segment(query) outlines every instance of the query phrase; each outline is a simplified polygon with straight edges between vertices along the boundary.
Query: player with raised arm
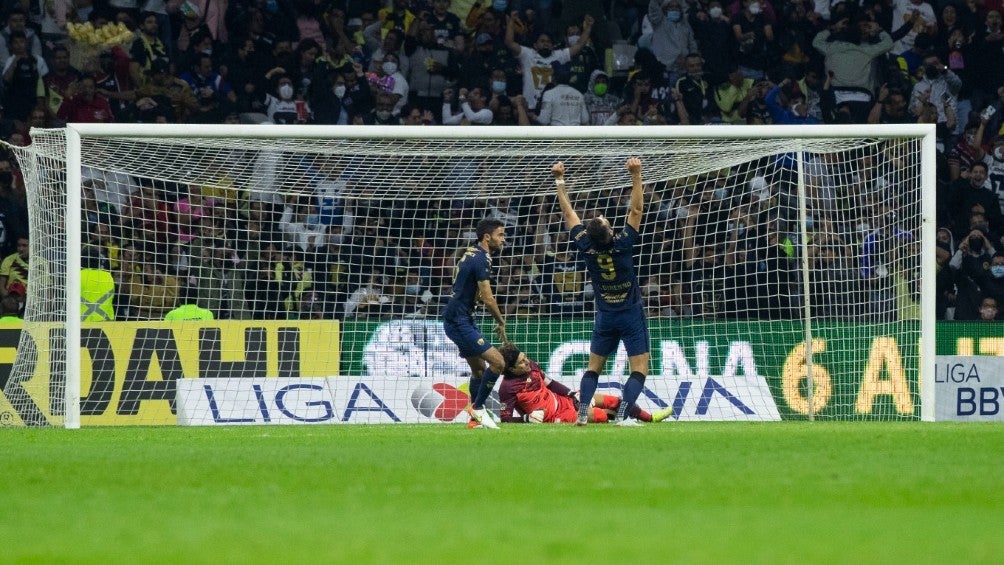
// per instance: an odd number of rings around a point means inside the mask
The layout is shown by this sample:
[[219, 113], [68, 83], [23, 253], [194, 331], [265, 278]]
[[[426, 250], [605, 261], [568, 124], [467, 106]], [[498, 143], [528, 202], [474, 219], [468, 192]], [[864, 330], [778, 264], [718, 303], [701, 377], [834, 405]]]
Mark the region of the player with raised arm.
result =
[[476, 228], [477, 243], [467, 249], [456, 265], [451, 296], [443, 312], [444, 329], [448, 338], [457, 345], [461, 356], [465, 358], [471, 367], [470, 391], [472, 403], [466, 409], [471, 418], [481, 427], [497, 429], [497, 425], [485, 409], [484, 405], [504, 367], [504, 361], [501, 354], [482, 334], [475, 322], [473, 312], [478, 301], [482, 302], [497, 322], [496, 332], [503, 343], [508, 341], [505, 332], [505, 322], [491, 288], [491, 255], [499, 253], [503, 248], [505, 241], [505, 230], [502, 222], [495, 219], [484, 219], [479, 222]]
[[[546, 376], [538, 364], [527, 357], [515, 344], [506, 343], [500, 349], [506, 364], [499, 390], [499, 399], [502, 405], [500, 417], [503, 422], [556, 423], [571, 423], [577, 421], [580, 399], [567, 386]], [[621, 399], [613, 395], [595, 394], [589, 404], [588, 421], [601, 423], [609, 421], [620, 407]], [[666, 407], [654, 413], [646, 412], [636, 405], [629, 407], [629, 415], [645, 422], [662, 422], [673, 414], [673, 407]]]
[[519, 62], [523, 77], [523, 96], [530, 110], [539, 111], [540, 99], [544, 89], [552, 80], [554, 72], [554, 64], [567, 65], [588, 45], [595, 20], [591, 15], [585, 15], [581, 26], [582, 31], [577, 42], [560, 49], [555, 49], [549, 32], [543, 31], [537, 32], [533, 46], [522, 46], [515, 41], [515, 29], [526, 25], [519, 18], [518, 13], [514, 10], [508, 15], [504, 41], [506, 46]]
[[[565, 172], [564, 164], [559, 162], [551, 166], [560, 206], [571, 236], [585, 265], [594, 289], [596, 310], [591, 340], [588, 366], [581, 379], [580, 392], [583, 398], [592, 398], [598, 385], [598, 378], [609, 356], [615, 352], [619, 342], [623, 341], [628, 356], [631, 373], [623, 389], [622, 399], [613, 423], [623, 426], [641, 425], [635, 419], [627, 417], [628, 410], [636, 401], [643, 389], [648, 372], [650, 352], [649, 333], [633, 259], [633, 249], [638, 240], [644, 201], [640, 158], [632, 157], [625, 162], [632, 181], [626, 227], [615, 234], [608, 220], [601, 215], [582, 222], [572, 206], [566, 191], [564, 176]], [[589, 417], [588, 403], [580, 406], [576, 425], [585, 426]]]

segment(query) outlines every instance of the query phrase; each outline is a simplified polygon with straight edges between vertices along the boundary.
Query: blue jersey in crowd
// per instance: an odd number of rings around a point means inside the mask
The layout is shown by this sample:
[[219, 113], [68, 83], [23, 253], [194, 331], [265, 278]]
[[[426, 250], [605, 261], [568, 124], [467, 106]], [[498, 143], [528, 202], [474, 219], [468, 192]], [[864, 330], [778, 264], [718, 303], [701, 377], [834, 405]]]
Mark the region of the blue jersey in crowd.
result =
[[571, 229], [571, 236], [579, 251], [580, 256], [585, 262], [593, 287], [597, 310], [608, 312], [624, 311], [641, 304], [641, 296], [633, 261], [633, 248], [639, 237], [639, 232], [629, 225], [615, 235], [610, 246], [606, 248], [597, 248], [587, 234], [584, 225], [580, 224]]
[[467, 317], [471, 317], [479, 296], [478, 283], [491, 278], [491, 260], [487, 252], [481, 246], [470, 246], [456, 264], [451, 296], [444, 310], [443, 318], [447, 320], [456, 320]]

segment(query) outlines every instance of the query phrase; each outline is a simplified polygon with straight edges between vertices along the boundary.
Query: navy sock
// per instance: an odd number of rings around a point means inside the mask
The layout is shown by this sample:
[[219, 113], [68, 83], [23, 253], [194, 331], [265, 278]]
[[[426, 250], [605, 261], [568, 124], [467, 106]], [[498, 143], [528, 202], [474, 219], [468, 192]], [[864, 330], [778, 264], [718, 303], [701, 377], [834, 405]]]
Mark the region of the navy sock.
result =
[[598, 386], [598, 373], [594, 371], [588, 370], [583, 373], [580, 383], [580, 389], [579, 393], [580, 405], [578, 414], [580, 418], [588, 418], [591, 409], [590, 404], [593, 397]]
[[474, 376], [473, 373], [469, 379], [469, 383], [468, 392], [472, 405], [480, 389], [483, 378]]
[[635, 404], [643, 389], [646, 376], [639, 372], [632, 372], [627, 381], [623, 390], [622, 398], [617, 410], [617, 419], [622, 421], [625, 417], [628, 409]]
[[486, 368], [483, 373], [476, 397], [475, 396], [472, 404], [474, 409], [479, 409], [484, 408], [484, 405], [491, 393], [497, 380], [499, 375], [493, 372], [490, 368]]

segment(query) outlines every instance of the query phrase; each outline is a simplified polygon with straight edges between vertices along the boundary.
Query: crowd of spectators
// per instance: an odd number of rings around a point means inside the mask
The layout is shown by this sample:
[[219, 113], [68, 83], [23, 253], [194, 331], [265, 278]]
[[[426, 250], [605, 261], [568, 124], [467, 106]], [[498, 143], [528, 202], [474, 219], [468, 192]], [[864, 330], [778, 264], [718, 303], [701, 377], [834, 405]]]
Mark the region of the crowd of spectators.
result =
[[[996, 305], [1004, 299], [1004, 36], [1000, 0], [563, 0], [18, 0], [5, 3], [0, 40], [3, 81], [0, 135], [13, 146], [29, 144], [31, 127], [56, 127], [67, 122], [485, 125], [813, 124], [935, 123], [938, 142], [938, 315], [940, 319], [997, 319]], [[453, 258], [479, 216], [506, 218], [516, 243], [500, 260], [499, 293], [509, 315], [582, 314], [590, 297], [550, 202], [537, 198], [478, 200], [461, 209], [445, 201], [386, 205], [337, 199], [319, 183], [311, 196], [237, 197], [221, 189], [134, 179], [135, 192], [108, 196], [107, 178], [95, 174], [84, 191], [86, 233], [96, 264], [116, 274], [116, 319], [158, 319], [173, 306], [196, 299], [221, 318], [346, 318], [432, 315], [448, 289]], [[709, 174], [688, 187], [649, 186], [650, 226], [662, 226], [646, 245], [654, 257], [641, 281], [653, 316], [778, 318], [795, 317], [801, 289], [793, 228], [768, 209], [791, 177], [782, 167], [760, 175], [759, 164], [729, 172], [741, 182]], [[917, 204], [876, 188], [880, 180], [862, 170], [884, 156], [855, 155], [844, 177], [865, 177], [852, 213], [819, 197], [810, 249], [820, 316], [890, 320], [913, 317], [919, 290], [918, 265], [909, 263], [918, 228], [897, 226], [896, 215]], [[15, 255], [28, 230], [23, 180], [12, 156], [0, 158], [1, 256]], [[131, 41], [95, 49], [70, 39], [67, 23], [123, 24], [134, 32]], [[621, 213], [622, 195], [604, 192], [591, 208], [615, 216]], [[703, 237], [712, 223], [725, 226], [718, 238]], [[739, 194], [762, 191], [775, 197], [750, 200]]]

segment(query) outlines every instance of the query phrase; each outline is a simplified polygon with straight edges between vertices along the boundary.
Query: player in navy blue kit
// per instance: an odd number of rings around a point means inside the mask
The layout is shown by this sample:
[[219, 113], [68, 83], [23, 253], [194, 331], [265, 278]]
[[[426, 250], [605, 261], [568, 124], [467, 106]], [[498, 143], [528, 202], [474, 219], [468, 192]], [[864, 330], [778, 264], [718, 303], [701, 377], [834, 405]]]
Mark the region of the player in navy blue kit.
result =
[[502, 341], [506, 343], [505, 322], [491, 288], [491, 255], [501, 252], [505, 242], [505, 231], [501, 221], [493, 219], [483, 219], [476, 227], [477, 243], [467, 249], [456, 265], [451, 296], [444, 310], [443, 319], [446, 336], [457, 345], [461, 356], [465, 358], [471, 367], [470, 391], [472, 402], [467, 411], [473, 421], [483, 428], [499, 428], [484, 406], [499, 376], [505, 368], [502, 354], [482, 334], [475, 322], [473, 312], [478, 301], [484, 304], [496, 321], [496, 331]]
[[[598, 385], [598, 379], [608, 357], [615, 352], [619, 342], [623, 341], [628, 355], [631, 373], [624, 387], [614, 424], [623, 426], [642, 425], [625, 414], [636, 401], [643, 389], [648, 372], [650, 352], [649, 333], [633, 259], [633, 250], [638, 241], [644, 201], [640, 159], [632, 156], [625, 164], [633, 180], [626, 225], [623, 230], [615, 234], [608, 220], [601, 215], [582, 222], [572, 207], [565, 186], [563, 163], [559, 162], [552, 166], [560, 206], [571, 236], [586, 267], [594, 290], [596, 310], [588, 366], [580, 381], [580, 398], [592, 398]], [[588, 402], [581, 406], [576, 424], [582, 426], [588, 422]]]

